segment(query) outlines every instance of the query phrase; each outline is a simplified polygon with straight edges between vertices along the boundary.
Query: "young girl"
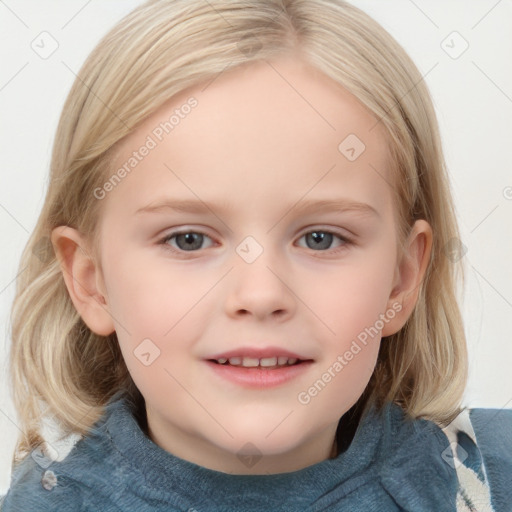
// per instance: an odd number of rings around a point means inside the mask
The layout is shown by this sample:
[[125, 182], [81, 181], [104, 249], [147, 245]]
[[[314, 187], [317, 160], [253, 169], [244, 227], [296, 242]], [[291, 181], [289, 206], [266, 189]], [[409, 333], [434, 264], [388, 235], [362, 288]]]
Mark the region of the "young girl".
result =
[[[433, 107], [420, 73], [396, 41], [362, 11], [340, 0], [209, 0], [151, 0], [138, 7], [107, 34], [82, 67], [66, 102], [55, 139], [49, 187], [43, 211], [23, 255], [12, 319], [11, 373], [14, 399], [22, 431], [14, 457], [11, 487], [3, 500], [2, 511], [415, 511], [506, 511], [512, 502], [512, 412], [461, 407], [467, 374], [467, 353], [455, 288], [460, 265], [459, 238]], [[51, 436], [43, 426], [55, 424], [60, 434]]]

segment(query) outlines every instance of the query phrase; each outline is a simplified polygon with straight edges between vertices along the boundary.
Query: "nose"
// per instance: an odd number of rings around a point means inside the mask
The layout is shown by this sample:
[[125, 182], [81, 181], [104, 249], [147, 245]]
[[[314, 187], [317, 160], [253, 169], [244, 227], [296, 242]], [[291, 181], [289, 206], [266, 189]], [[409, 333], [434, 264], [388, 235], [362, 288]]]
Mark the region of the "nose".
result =
[[293, 315], [297, 306], [292, 283], [290, 273], [283, 270], [282, 266], [277, 264], [276, 259], [271, 257], [264, 252], [256, 261], [249, 263], [242, 260], [238, 261], [229, 277], [229, 289], [226, 301], [226, 310], [228, 315], [232, 317], [252, 316], [259, 320], [263, 320], [269, 317], [283, 321]]

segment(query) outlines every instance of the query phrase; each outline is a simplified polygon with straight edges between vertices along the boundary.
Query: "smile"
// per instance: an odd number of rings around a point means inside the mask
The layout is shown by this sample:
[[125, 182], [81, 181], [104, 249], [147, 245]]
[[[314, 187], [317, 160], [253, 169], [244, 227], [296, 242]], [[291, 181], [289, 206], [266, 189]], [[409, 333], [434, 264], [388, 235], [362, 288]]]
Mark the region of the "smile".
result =
[[286, 356], [281, 356], [277, 357], [256, 358], [250, 357], [241, 357], [221, 358], [212, 360], [219, 364], [224, 365], [239, 366], [247, 368], [256, 368], [258, 367], [271, 369], [298, 364], [302, 361], [294, 357], [290, 358]]

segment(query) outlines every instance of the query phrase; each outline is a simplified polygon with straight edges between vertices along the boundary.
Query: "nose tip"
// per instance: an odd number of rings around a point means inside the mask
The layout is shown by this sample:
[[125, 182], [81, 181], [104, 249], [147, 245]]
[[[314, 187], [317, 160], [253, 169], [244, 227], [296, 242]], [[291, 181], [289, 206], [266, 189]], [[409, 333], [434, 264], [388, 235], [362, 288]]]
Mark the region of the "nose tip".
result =
[[253, 316], [261, 320], [267, 317], [282, 319], [292, 312], [294, 305], [293, 295], [282, 277], [268, 266], [268, 262], [262, 259], [251, 264], [242, 262], [232, 277], [233, 286], [230, 291], [227, 306], [230, 313], [239, 316]]

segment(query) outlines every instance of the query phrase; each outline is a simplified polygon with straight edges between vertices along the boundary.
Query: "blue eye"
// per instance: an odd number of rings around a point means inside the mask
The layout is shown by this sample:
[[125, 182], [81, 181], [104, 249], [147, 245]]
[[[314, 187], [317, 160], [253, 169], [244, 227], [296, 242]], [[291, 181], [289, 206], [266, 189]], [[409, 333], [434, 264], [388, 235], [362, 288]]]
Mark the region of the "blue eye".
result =
[[[306, 248], [311, 249], [315, 252], [323, 252], [336, 253], [346, 248], [353, 243], [349, 238], [328, 230], [317, 229], [304, 233], [299, 239], [306, 238]], [[188, 252], [197, 252], [197, 250], [204, 248], [202, 246], [205, 239], [213, 240], [209, 236], [201, 232], [189, 231], [177, 231], [167, 235], [159, 242], [165, 249], [175, 253], [182, 254]], [[340, 245], [332, 250], [330, 246], [336, 238], [341, 241]], [[175, 245], [168, 243], [174, 240]]]
[[[192, 252], [201, 247], [204, 237], [211, 238], [202, 233], [191, 231], [184, 231], [182, 232], [178, 232], [172, 233], [166, 236], [160, 243], [164, 244], [171, 250], [175, 252], [183, 251], [186, 252]], [[177, 251], [166, 243], [170, 241], [175, 238], [179, 251]]]
[[[322, 251], [329, 250], [330, 247], [334, 239], [337, 238], [343, 242], [340, 248], [343, 248], [351, 243], [349, 239], [345, 237], [330, 231], [322, 230], [313, 230], [315, 231], [310, 231], [302, 235], [301, 239], [305, 237], [307, 247], [314, 250], [319, 249]], [[337, 252], [336, 250], [331, 252]]]

